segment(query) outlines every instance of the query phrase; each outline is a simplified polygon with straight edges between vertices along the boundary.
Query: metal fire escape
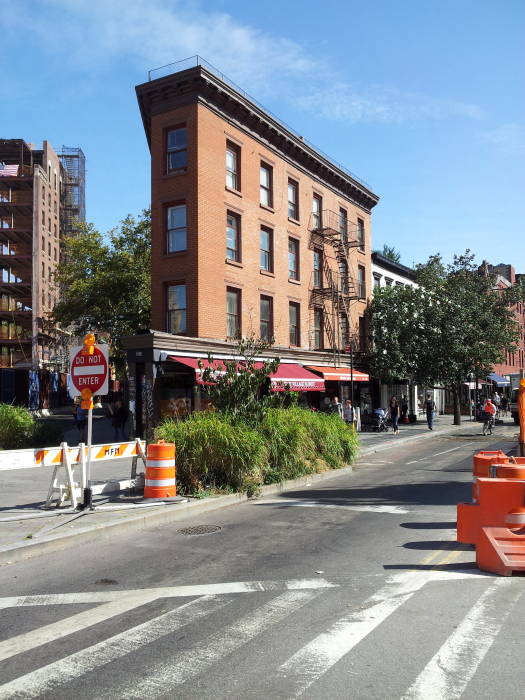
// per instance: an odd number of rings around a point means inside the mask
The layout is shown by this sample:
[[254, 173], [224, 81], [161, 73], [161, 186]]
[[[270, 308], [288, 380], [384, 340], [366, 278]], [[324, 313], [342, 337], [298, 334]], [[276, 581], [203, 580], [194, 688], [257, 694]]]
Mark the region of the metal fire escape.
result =
[[[326, 335], [326, 347], [314, 349], [325, 349], [333, 354], [334, 365], [340, 364], [340, 355], [353, 342], [350, 310], [351, 302], [360, 299], [349, 254], [352, 248], [358, 248], [361, 244], [357, 235], [357, 227], [339, 213], [324, 209], [320, 214], [312, 213], [310, 217], [309, 229], [310, 233], [309, 248], [320, 254], [320, 268], [313, 271], [308, 304], [313, 315], [316, 309], [322, 310], [322, 328], [321, 333]], [[310, 327], [314, 327], [315, 320]]]

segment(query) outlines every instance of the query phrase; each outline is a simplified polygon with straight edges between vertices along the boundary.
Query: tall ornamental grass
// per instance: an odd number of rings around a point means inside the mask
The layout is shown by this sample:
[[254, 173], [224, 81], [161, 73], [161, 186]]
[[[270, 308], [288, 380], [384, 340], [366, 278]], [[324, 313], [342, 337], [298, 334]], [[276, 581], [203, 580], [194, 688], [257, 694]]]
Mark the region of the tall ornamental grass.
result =
[[278, 482], [311, 473], [340, 468], [353, 461], [358, 452], [358, 439], [354, 430], [346, 425], [337, 415], [318, 413], [295, 407], [268, 409], [263, 420], [254, 428], [221, 413], [194, 413], [185, 421], [167, 420], [157, 427], [155, 438], [175, 442], [177, 453], [177, 480], [182, 493], [194, 494], [210, 488], [255, 492], [261, 484]]
[[193, 413], [185, 422], [167, 420], [157, 427], [155, 438], [176, 443], [176, 453], [177, 481], [182, 493], [195, 493], [207, 489], [230, 489], [237, 491], [253, 492], [263, 481], [263, 470], [267, 463], [267, 450], [262, 437], [254, 430], [240, 423], [233, 424], [220, 413]]

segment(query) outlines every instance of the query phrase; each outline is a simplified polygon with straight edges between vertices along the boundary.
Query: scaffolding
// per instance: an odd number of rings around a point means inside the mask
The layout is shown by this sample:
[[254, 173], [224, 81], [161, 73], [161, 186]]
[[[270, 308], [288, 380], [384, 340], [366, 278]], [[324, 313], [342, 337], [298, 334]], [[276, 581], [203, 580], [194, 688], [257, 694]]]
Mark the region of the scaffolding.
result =
[[354, 341], [351, 322], [351, 303], [363, 297], [363, 292], [359, 287], [360, 282], [356, 281], [350, 257], [350, 249], [362, 247], [357, 225], [352, 223], [344, 215], [328, 210], [321, 211], [310, 215], [309, 230], [310, 234], [309, 247], [319, 254], [318, 267], [313, 272], [310, 286], [309, 307], [313, 314], [319, 309], [322, 313], [322, 326], [320, 330], [321, 336], [326, 333], [327, 347], [323, 347], [325, 342], [316, 343], [315, 318], [311, 326], [314, 330], [312, 348], [329, 350], [333, 355], [334, 367], [341, 363], [341, 354], [354, 347]]
[[68, 235], [73, 233], [75, 229], [75, 221], [85, 222], [85, 156], [81, 148], [62, 146], [62, 151], [58, 154], [64, 169], [64, 175], [62, 185], [63, 189], [62, 226], [63, 234]]

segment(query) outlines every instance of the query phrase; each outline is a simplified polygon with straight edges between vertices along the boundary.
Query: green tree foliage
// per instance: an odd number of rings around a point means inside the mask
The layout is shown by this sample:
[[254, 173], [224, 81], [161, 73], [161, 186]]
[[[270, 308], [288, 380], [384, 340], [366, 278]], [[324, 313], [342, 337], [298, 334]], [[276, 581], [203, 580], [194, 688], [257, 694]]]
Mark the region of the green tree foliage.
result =
[[399, 251], [397, 251], [395, 247], [384, 244], [381, 254], [384, 257], [394, 262], [399, 263], [401, 259], [401, 255]]
[[442, 385], [452, 391], [454, 398], [454, 423], [461, 423], [459, 400], [462, 382], [472, 373], [481, 379], [491, 372], [494, 365], [503, 360], [506, 351], [513, 351], [519, 336], [512, 305], [524, 297], [522, 286], [502, 290], [497, 288], [494, 276], [482, 274], [474, 262], [474, 256], [467, 250], [464, 255], [455, 256], [452, 264], [444, 265], [439, 255], [433, 256], [424, 264], [416, 267], [419, 288], [404, 286], [387, 287], [376, 291], [371, 307], [372, 329], [371, 369], [387, 382], [397, 378], [408, 378], [425, 385]]
[[62, 260], [55, 277], [60, 290], [60, 299], [53, 312], [54, 321], [80, 335], [93, 330], [101, 339], [106, 339], [111, 345], [113, 358], [118, 369], [122, 370], [124, 355], [120, 341], [122, 336], [135, 334], [139, 329], [148, 327], [150, 322], [151, 299], [150, 284], [151, 238], [150, 212], [145, 210], [137, 221], [130, 215], [104, 237], [90, 224], [80, 225], [77, 233], [65, 239]]
[[268, 407], [276, 404], [276, 399], [269, 394], [271, 374], [278, 370], [280, 359], [261, 361], [260, 357], [271, 345], [263, 341], [252, 337], [239, 341], [232, 354], [241, 359], [221, 360], [214, 360], [213, 356], [208, 356], [209, 366], [204, 367], [202, 362], [199, 363], [205, 388], [215, 409], [233, 420], [241, 420], [250, 425], [257, 425], [263, 418]]

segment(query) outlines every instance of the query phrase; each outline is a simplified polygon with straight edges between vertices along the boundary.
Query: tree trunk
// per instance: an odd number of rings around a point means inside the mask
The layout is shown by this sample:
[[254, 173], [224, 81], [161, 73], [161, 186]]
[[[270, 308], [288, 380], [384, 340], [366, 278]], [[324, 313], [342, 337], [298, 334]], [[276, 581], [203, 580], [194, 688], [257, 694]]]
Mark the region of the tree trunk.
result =
[[453, 425], [461, 425], [460, 399], [461, 385], [459, 384], [454, 384], [452, 388], [453, 393], [454, 407], [454, 420]]

